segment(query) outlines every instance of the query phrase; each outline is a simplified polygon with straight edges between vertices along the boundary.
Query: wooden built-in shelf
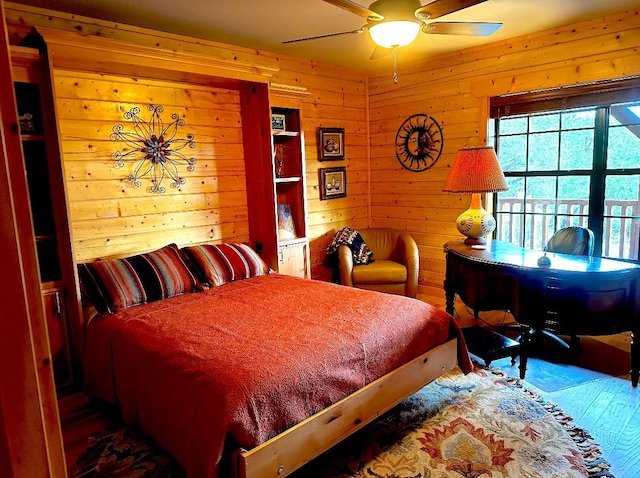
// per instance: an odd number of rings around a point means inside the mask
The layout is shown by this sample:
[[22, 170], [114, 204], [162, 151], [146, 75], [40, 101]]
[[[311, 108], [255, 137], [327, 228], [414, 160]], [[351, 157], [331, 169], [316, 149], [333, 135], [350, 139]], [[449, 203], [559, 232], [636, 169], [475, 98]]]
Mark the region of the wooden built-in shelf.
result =
[[56, 387], [59, 391], [74, 384], [74, 368], [72, 364], [68, 318], [68, 310], [74, 318], [74, 323], [80, 323], [75, 288], [74, 266], [70, 248], [68, 217], [66, 209], [60, 154], [55, 119], [50, 77], [46, 57], [39, 55], [37, 50], [12, 47], [12, 69], [18, 118], [32, 122], [21, 124], [18, 131], [21, 142], [27, 183], [37, 258], [48, 345], [41, 353], [52, 367]]
[[300, 133], [296, 131], [286, 131], [276, 130], [272, 130], [272, 135], [277, 136], [296, 137], [300, 135]]
[[36, 242], [45, 241], [49, 241], [56, 240], [56, 235], [52, 234], [48, 235], [36, 235], [35, 238]]
[[[253, 85], [241, 91], [241, 105], [246, 173], [250, 241], [254, 244], [260, 243], [262, 247], [260, 255], [271, 268], [279, 273], [304, 278], [310, 278], [310, 258], [307, 223], [306, 182], [304, 135], [301, 120], [302, 99], [307, 96], [304, 90], [297, 87]], [[282, 116], [282, 123], [288, 129], [278, 130], [272, 128], [274, 115]], [[264, 113], [270, 110], [270, 116]]]
[[45, 291], [46, 290], [58, 289], [64, 286], [64, 281], [60, 280], [52, 280], [54, 281], [49, 281], [41, 282], [41, 290]]
[[45, 140], [45, 136], [41, 134], [21, 134], [20, 137], [22, 141], [43, 141]]
[[301, 181], [301, 177], [297, 176], [293, 177], [283, 177], [277, 178], [275, 179], [275, 183], [293, 183]]
[[281, 246], [288, 246], [302, 244], [306, 243], [307, 239], [306, 237], [296, 237], [298, 238], [282, 240], [278, 239], [278, 244]]
[[[304, 133], [300, 115], [303, 99], [307, 94], [300, 88], [289, 88], [283, 85], [267, 88], [261, 85], [255, 85], [242, 91], [242, 118], [247, 181], [247, 195], [249, 218], [249, 232], [251, 243], [262, 245], [261, 256], [270, 267], [279, 273], [309, 279], [311, 275], [309, 245], [307, 223], [306, 171], [304, 153]], [[282, 116], [287, 129], [279, 130], [272, 128], [274, 115]], [[265, 117], [264, 112], [268, 107], [271, 114]]]

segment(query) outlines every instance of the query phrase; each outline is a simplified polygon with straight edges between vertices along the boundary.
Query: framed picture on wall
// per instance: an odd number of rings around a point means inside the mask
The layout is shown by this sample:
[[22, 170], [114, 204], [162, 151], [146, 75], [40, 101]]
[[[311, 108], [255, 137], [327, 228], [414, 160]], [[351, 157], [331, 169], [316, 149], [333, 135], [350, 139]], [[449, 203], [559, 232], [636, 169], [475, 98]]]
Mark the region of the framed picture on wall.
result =
[[341, 160], [345, 159], [344, 128], [318, 128], [318, 138], [319, 160]]
[[324, 200], [345, 197], [347, 196], [347, 190], [346, 167], [334, 167], [332, 168], [323, 168], [319, 169], [320, 200]]

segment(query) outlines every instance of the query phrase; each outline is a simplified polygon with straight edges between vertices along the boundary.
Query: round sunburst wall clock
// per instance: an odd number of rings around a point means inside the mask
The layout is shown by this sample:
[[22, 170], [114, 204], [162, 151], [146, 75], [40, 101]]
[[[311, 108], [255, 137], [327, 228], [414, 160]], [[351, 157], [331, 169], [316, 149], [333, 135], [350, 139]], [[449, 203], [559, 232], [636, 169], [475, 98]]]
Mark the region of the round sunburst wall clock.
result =
[[437, 161], [441, 154], [443, 146], [443, 136], [441, 127], [435, 119], [425, 114], [415, 114], [406, 119], [399, 128], [396, 135], [395, 142], [396, 157], [400, 163], [404, 168], [414, 172], [419, 172], [427, 170], [433, 166]]

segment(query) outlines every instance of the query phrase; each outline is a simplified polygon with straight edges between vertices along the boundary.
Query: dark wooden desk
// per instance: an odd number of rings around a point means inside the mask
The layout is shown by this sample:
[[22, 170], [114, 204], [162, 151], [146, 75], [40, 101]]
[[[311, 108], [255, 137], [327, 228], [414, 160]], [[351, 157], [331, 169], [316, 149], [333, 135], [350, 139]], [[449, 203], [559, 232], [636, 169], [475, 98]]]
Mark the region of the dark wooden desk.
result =
[[473, 249], [461, 240], [446, 243], [444, 247], [446, 255], [446, 276], [445, 280], [446, 310], [453, 315], [455, 294], [477, 315], [480, 311], [508, 310], [523, 327], [520, 351], [520, 376], [524, 379], [531, 343], [530, 330], [548, 330], [555, 333], [570, 335], [608, 335], [631, 330], [631, 376], [633, 387], [637, 386], [640, 370], [640, 349], [635, 342], [640, 332], [640, 266], [626, 262], [600, 258], [552, 253], [546, 253], [552, 264], [548, 267], [538, 267], [537, 260], [543, 254], [539, 251], [522, 248], [506, 242], [491, 240], [484, 250]]

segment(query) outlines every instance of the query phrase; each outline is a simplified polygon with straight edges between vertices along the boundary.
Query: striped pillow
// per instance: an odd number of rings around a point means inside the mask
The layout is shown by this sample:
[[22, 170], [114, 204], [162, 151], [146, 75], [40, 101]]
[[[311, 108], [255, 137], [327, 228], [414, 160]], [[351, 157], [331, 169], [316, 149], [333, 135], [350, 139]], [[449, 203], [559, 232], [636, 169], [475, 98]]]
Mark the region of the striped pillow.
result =
[[212, 286], [220, 286], [232, 281], [244, 279], [269, 274], [269, 268], [266, 264], [252, 248], [247, 245], [238, 243], [239, 244], [207, 244], [182, 248], [182, 250], [191, 261], [197, 270], [201, 280]]
[[196, 289], [196, 279], [185, 263], [179, 250], [175, 243], [155, 251], [130, 258], [139, 262], [134, 267], [146, 288], [149, 295], [149, 301], [158, 300], [175, 296], [183, 293], [192, 292]]
[[78, 266], [80, 280], [83, 291], [90, 301], [100, 313], [110, 313], [147, 302], [147, 296], [138, 276], [130, 263], [125, 259], [117, 259], [113, 260], [107, 260], [84, 264]]
[[113, 313], [123, 309], [153, 301], [172, 297], [183, 293], [194, 292], [197, 286], [197, 282], [193, 274], [184, 263], [180, 251], [174, 243], [156, 251], [126, 258], [99, 261], [78, 265], [82, 290], [100, 313]]

